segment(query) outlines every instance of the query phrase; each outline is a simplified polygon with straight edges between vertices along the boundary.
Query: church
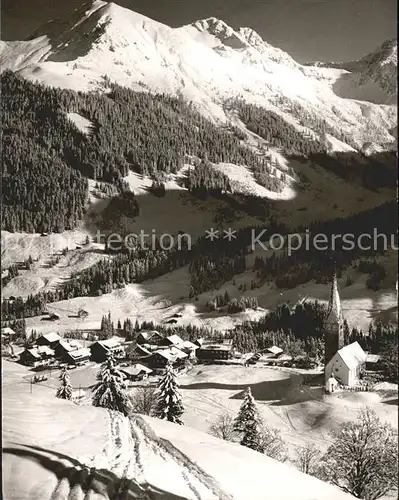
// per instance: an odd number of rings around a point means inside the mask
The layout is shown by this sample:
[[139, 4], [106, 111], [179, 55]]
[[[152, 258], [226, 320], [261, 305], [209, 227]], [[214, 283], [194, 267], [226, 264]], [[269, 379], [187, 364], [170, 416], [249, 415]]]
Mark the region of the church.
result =
[[360, 345], [356, 342], [344, 346], [344, 321], [338, 288], [336, 275], [334, 271], [332, 283], [327, 315], [324, 327], [325, 343], [325, 374], [326, 388], [330, 392], [328, 388], [334, 386], [333, 381], [334, 379], [343, 386], [352, 386], [356, 385], [365, 367], [366, 355]]

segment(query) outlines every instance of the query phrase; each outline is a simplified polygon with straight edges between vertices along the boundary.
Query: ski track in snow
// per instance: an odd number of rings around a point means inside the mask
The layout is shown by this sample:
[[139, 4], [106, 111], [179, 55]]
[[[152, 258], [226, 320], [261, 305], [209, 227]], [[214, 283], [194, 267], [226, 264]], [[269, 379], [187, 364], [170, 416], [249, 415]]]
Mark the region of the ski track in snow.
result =
[[[101, 455], [90, 457], [80, 457], [79, 462], [90, 471], [109, 471], [115, 478], [111, 496], [109, 484], [105, 489], [109, 492], [107, 498], [118, 500], [136, 498], [153, 500], [158, 498], [196, 500], [233, 500], [231, 496], [224, 491], [213, 477], [209, 475], [193, 462], [169, 441], [158, 437], [147, 423], [139, 415], [129, 419], [117, 412], [108, 411], [109, 424], [108, 441]], [[63, 479], [58, 485], [51, 500], [91, 500], [91, 487], [86, 488], [86, 493], [78, 483], [72, 488], [68, 488], [68, 479]], [[131, 490], [132, 483], [139, 491], [141, 496], [135, 496], [137, 492]]]

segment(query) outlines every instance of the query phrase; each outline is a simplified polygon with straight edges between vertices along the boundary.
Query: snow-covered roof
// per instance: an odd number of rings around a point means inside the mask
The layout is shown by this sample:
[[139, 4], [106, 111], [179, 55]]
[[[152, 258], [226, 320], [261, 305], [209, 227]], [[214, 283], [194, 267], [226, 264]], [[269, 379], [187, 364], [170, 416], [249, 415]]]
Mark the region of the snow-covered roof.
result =
[[178, 345], [179, 348], [189, 349], [190, 350], [194, 350], [198, 349], [198, 346], [195, 344], [189, 341], [183, 341], [182, 344]]
[[361, 363], [365, 362], [367, 357], [366, 353], [362, 349], [358, 342], [354, 342], [344, 347], [337, 352], [346, 366], [350, 369], [354, 369]]
[[41, 356], [40, 355], [37, 350], [38, 349], [31, 348], [33, 349], [27, 349], [27, 353], [28, 351], [34, 358], [39, 359], [40, 359]]
[[68, 352], [68, 354], [72, 359], [77, 360], [78, 360], [82, 358], [90, 357], [91, 354], [89, 349], [87, 348], [83, 348], [79, 349]]
[[62, 339], [64, 340], [59, 341], [59, 345], [61, 345], [67, 352], [80, 349], [83, 347], [81, 343], [77, 340], [73, 339], [69, 340]]
[[129, 375], [136, 376], [143, 372], [147, 374], [151, 374], [153, 370], [141, 364], [136, 364], [131, 366], [122, 368], [121, 369], [122, 372]]
[[54, 351], [50, 348], [47, 346], [38, 346], [27, 350], [34, 358], [39, 359], [44, 355], [52, 356], [54, 355]]
[[277, 346], [274, 345], [266, 349], [266, 351], [271, 353], [274, 354], [279, 354], [283, 352], [283, 349], [282, 349]]
[[145, 340], [150, 340], [152, 337], [157, 336], [162, 337], [162, 336], [158, 331], [155, 330], [151, 331], [143, 331], [138, 334]]
[[154, 354], [158, 354], [170, 361], [174, 361], [178, 359], [183, 359], [187, 357], [188, 355], [177, 348], [173, 346], [167, 349], [161, 349], [157, 350]]
[[381, 356], [377, 354], [372, 354], [366, 353], [366, 362], [371, 363], [377, 363], [381, 358]]
[[1, 334], [4, 335], [14, 335], [17, 333], [14, 330], [9, 327], [5, 327], [1, 329]]
[[121, 347], [121, 340], [117, 338], [113, 337], [111, 338], [106, 340], [100, 341], [98, 341], [98, 343], [107, 349], [112, 349], [117, 347]]
[[144, 355], [150, 355], [151, 353], [150, 351], [143, 346], [139, 345], [138, 345], [131, 351], [136, 351], [143, 354]]
[[201, 346], [201, 350], [219, 350], [230, 351], [231, 349], [231, 345], [225, 344], [207, 344]]
[[42, 335], [43, 338], [47, 340], [47, 341], [53, 343], [51, 342], [56, 342], [61, 340], [61, 338], [56, 332], [52, 332], [47, 334]]
[[183, 339], [181, 339], [178, 335], [174, 334], [173, 335], [166, 337], [169, 342], [175, 345], [178, 345], [183, 343]]

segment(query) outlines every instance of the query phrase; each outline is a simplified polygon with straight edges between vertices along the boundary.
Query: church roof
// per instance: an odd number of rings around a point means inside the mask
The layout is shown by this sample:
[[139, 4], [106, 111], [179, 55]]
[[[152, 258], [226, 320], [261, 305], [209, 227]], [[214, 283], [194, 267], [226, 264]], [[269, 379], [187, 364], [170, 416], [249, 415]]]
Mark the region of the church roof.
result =
[[329, 303], [328, 305], [327, 320], [331, 320], [342, 321], [343, 319], [341, 304], [338, 288], [337, 281], [337, 277], [334, 271], [333, 276]]
[[365, 353], [357, 341], [350, 344], [341, 348], [338, 352], [342, 360], [349, 369], [354, 369], [361, 363], [365, 362], [367, 357], [366, 353]]

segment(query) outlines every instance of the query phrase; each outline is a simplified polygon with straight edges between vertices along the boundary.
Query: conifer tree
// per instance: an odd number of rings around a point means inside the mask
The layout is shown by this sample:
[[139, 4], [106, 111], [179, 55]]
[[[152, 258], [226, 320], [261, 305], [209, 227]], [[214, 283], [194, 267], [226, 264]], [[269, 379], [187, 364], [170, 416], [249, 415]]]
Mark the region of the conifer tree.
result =
[[98, 382], [95, 387], [92, 402], [93, 406], [106, 408], [112, 410], [118, 411], [127, 416], [130, 412], [130, 406], [128, 397], [124, 392], [125, 387], [124, 376], [115, 364], [114, 358], [112, 354], [109, 354], [105, 362], [102, 364], [101, 369], [97, 376]]
[[255, 401], [252, 395], [250, 387], [248, 387], [244, 399], [234, 423], [234, 430], [242, 435], [240, 444], [256, 451], [263, 452], [262, 435], [262, 425], [260, 417], [257, 410]]
[[167, 420], [171, 422], [183, 425], [183, 423], [180, 418], [184, 411], [181, 394], [178, 389], [178, 385], [175, 372], [171, 363], [168, 363], [166, 367], [165, 373], [158, 387], [159, 393], [158, 401], [156, 411], [155, 413], [158, 418]]
[[72, 387], [71, 385], [69, 373], [66, 367], [64, 367], [59, 377], [61, 384], [57, 391], [56, 396], [58, 398], [62, 399], [71, 400], [72, 398]]

